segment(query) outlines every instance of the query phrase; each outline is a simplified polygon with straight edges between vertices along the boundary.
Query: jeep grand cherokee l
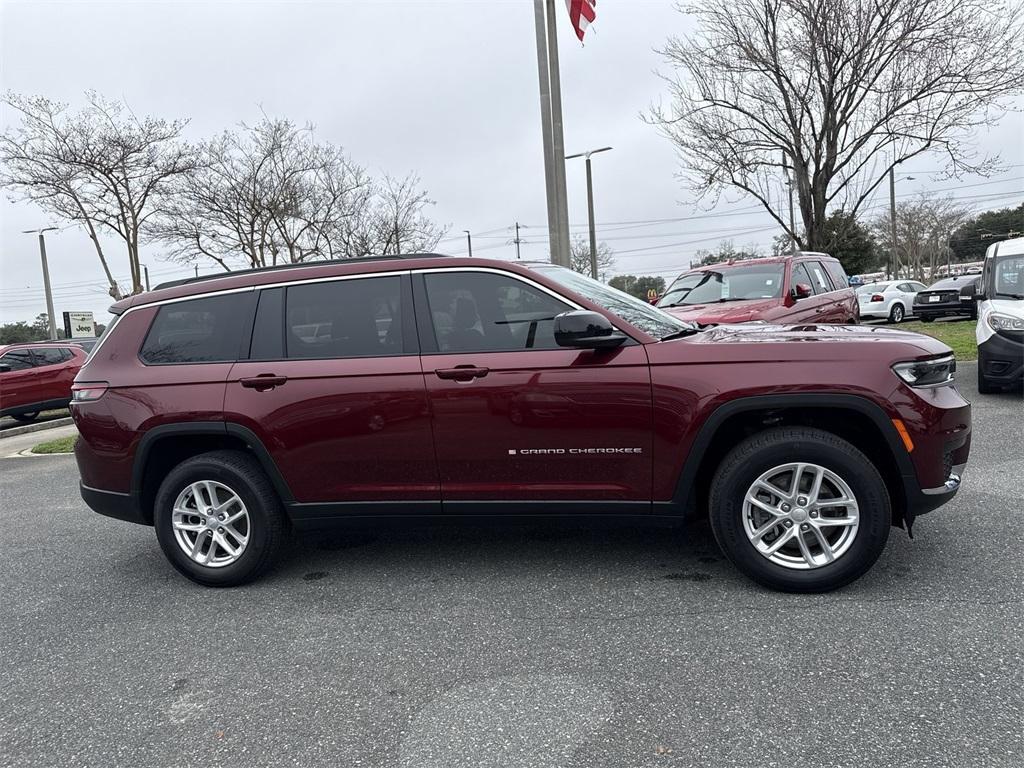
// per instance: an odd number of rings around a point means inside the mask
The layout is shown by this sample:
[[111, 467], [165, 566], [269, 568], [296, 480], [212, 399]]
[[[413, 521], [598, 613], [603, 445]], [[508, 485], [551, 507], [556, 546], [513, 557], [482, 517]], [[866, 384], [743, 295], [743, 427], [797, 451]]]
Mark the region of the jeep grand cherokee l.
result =
[[99, 513], [155, 527], [160, 545], [174, 567], [196, 582], [221, 587], [251, 580], [270, 564], [288, 529], [325, 527], [358, 517], [450, 515], [588, 515], [681, 516], [686, 512], [708, 513], [717, 542], [736, 567], [762, 584], [789, 591], [824, 591], [851, 582], [870, 568], [884, 547], [892, 524], [910, 528], [915, 517], [947, 502], [957, 492], [970, 445], [970, 408], [953, 385], [955, 363], [949, 348], [930, 337], [883, 328], [749, 325], [700, 330], [624, 293], [560, 267], [450, 257], [418, 256], [323, 262], [183, 281], [114, 304], [116, 319], [76, 379], [72, 411], [82, 437], [75, 446], [84, 500]]
[[74, 378], [86, 359], [86, 353], [80, 346], [68, 343], [29, 343], [0, 346], [0, 416], [10, 416], [18, 421], [27, 422], [33, 421], [42, 411], [64, 408], [68, 406], [72, 396], [71, 389]]

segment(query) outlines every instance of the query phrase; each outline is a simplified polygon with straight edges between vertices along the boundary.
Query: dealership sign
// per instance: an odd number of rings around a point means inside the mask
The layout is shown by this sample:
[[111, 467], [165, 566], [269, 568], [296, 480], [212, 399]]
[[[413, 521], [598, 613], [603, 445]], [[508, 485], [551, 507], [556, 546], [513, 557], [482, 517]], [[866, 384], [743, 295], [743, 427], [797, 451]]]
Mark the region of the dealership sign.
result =
[[70, 312], [64, 311], [63, 315], [64, 329], [68, 338], [90, 338], [95, 337], [95, 324], [92, 312]]

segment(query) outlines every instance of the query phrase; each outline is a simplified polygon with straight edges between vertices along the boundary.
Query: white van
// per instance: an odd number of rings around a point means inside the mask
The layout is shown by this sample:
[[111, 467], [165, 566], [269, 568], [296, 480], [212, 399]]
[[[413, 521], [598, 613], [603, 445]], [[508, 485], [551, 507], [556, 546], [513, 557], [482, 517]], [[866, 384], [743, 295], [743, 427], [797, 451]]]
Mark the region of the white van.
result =
[[981, 282], [978, 292], [978, 319], [976, 333], [978, 348], [978, 388], [980, 393], [992, 393], [1008, 387], [1016, 387], [1024, 384], [1024, 238], [1016, 238], [995, 243], [987, 249]]

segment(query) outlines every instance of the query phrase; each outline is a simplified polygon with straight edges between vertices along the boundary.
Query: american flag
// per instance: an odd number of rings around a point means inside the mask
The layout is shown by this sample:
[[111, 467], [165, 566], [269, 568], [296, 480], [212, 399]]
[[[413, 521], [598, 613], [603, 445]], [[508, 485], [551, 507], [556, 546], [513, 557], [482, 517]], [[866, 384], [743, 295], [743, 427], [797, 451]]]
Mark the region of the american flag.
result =
[[578, 38], [582, 42], [584, 37], [585, 31], [589, 25], [596, 17], [596, 12], [595, 8], [597, 0], [566, 0], [566, 4], [568, 9], [571, 23], [576, 32]]

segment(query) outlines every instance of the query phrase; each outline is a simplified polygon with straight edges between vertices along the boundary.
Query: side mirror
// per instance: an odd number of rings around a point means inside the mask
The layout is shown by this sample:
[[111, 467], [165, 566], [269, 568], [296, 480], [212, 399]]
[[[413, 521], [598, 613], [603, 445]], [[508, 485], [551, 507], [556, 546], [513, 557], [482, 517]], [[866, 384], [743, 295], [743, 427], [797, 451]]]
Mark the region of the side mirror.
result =
[[0, 363], [0, 373], [4, 373], [9, 372], [12, 370], [10, 365], [5, 363]]
[[810, 297], [812, 294], [812, 289], [810, 285], [803, 283], [797, 283], [793, 289], [793, 297], [798, 300]]
[[590, 349], [608, 349], [618, 347], [626, 341], [627, 337], [615, 329], [608, 319], [600, 313], [584, 310], [578, 310], [557, 314], [554, 319], [554, 336], [557, 344], [564, 347]]

